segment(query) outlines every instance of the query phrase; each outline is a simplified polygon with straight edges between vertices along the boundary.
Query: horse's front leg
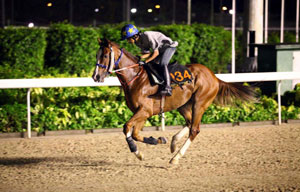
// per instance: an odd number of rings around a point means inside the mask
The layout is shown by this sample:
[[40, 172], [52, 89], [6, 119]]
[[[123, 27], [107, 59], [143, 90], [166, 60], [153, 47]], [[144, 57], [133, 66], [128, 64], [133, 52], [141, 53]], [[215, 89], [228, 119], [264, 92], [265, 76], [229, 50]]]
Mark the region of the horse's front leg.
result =
[[141, 110], [139, 110], [124, 126], [124, 127], [123, 131], [126, 137], [126, 140], [128, 144], [130, 151], [136, 155], [136, 156], [139, 160], [143, 160], [144, 158], [143, 154], [138, 150], [136, 145], [134, 141], [137, 141], [153, 145], [161, 144], [165, 144], [166, 143], [166, 139], [162, 137], [159, 137], [158, 139], [151, 137], [143, 137], [139, 135], [140, 130], [142, 129], [147, 118], [151, 116], [151, 114], [145, 111]]
[[135, 133], [137, 129], [138, 131], [139, 124], [144, 124], [144, 121], [139, 123], [137, 122], [132, 121], [133, 118], [125, 124], [124, 127], [123, 131], [126, 137], [126, 140], [128, 144], [130, 151], [136, 155], [136, 156], [139, 160], [143, 160], [144, 159], [144, 155], [138, 150], [136, 145], [135, 142], [136, 141], [142, 141], [142, 138], [137, 134], [132, 135], [133, 130], [136, 130], [134, 131]]

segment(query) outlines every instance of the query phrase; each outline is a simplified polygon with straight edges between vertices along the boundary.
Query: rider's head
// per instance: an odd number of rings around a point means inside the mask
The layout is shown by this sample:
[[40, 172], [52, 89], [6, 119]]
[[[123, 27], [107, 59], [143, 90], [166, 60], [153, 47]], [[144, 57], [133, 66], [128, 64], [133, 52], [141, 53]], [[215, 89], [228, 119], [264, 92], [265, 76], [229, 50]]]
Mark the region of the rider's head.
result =
[[127, 41], [131, 43], [136, 43], [134, 42], [138, 39], [139, 35], [139, 30], [132, 24], [128, 24], [124, 26], [121, 31], [121, 39], [123, 40], [127, 39]]

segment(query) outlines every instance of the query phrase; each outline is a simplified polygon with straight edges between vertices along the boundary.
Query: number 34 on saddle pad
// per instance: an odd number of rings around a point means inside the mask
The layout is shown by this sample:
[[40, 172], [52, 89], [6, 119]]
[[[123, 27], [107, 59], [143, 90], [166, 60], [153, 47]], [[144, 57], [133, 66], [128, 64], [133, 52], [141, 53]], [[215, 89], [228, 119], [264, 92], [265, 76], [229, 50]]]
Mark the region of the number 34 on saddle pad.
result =
[[175, 65], [171, 65], [169, 69], [170, 74], [171, 78], [171, 82], [172, 81], [176, 84], [182, 85], [187, 82], [189, 83], [192, 82], [193, 79], [191, 71], [185, 66], [177, 64]]

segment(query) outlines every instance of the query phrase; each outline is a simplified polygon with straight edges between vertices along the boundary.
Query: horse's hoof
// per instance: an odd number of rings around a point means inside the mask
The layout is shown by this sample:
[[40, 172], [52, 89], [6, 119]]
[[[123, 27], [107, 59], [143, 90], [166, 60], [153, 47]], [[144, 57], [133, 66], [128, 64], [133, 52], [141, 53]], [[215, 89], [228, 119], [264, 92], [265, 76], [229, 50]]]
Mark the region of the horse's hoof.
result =
[[175, 165], [179, 164], [179, 160], [177, 159], [172, 158], [169, 163]]
[[138, 159], [142, 161], [144, 160], [144, 156], [141, 152], [137, 152], [139, 153], [135, 154]]
[[171, 153], [174, 153], [175, 152], [177, 148], [175, 142], [172, 142], [171, 146], [170, 147]]
[[158, 139], [158, 143], [161, 144], [166, 144], [167, 143], [167, 139], [163, 137], [159, 137]]

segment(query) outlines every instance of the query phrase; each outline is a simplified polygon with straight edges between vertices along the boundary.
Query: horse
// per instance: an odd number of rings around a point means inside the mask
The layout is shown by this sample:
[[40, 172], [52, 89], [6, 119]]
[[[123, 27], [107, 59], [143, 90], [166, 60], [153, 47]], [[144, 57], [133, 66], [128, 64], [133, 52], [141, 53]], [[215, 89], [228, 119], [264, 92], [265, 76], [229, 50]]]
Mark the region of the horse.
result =
[[[186, 65], [194, 76], [192, 82], [184, 84], [182, 87], [176, 86], [173, 90], [172, 96], [164, 96], [164, 104], [162, 107], [162, 97], [149, 97], [159, 90], [159, 85], [151, 85], [146, 71], [143, 66], [137, 65], [138, 59], [130, 53], [124, 49], [121, 49], [119, 45], [106, 39], [102, 40], [98, 39], [100, 47], [97, 52], [97, 63], [92, 77], [95, 82], [101, 82], [112, 73], [115, 72], [123, 88], [128, 108], [133, 112], [133, 116], [126, 123], [123, 129], [130, 151], [135, 154], [139, 160], [143, 160], [144, 156], [142, 152], [138, 150], [135, 141], [153, 145], [164, 144], [168, 141], [163, 137], [156, 138], [152, 137], [143, 137], [139, 135], [140, 130], [144, 127], [144, 123], [149, 117], [165, 112], [173, 110], [178, 110], [185, 120], [186, 126], [173, 136], [170, 147], [171, 153], [178, 152], [171, 158], [169, 163], [174, 164], [178, 164], [180, 159], [185, 153], [200, 131], [200, 125], [202, 117], [205, 111], [214, 101], [224, 105], [233, 104], [233, 100], [251, 101], [255, 99], [253, 88], [236, 83], [228, 83], [218, 79], [212, 71], [203, 65], [199, 64], [190, 64]], [[177, 151], [177, 142], [187, 134], [189, 134], [185, 142], [179, 150]]]

